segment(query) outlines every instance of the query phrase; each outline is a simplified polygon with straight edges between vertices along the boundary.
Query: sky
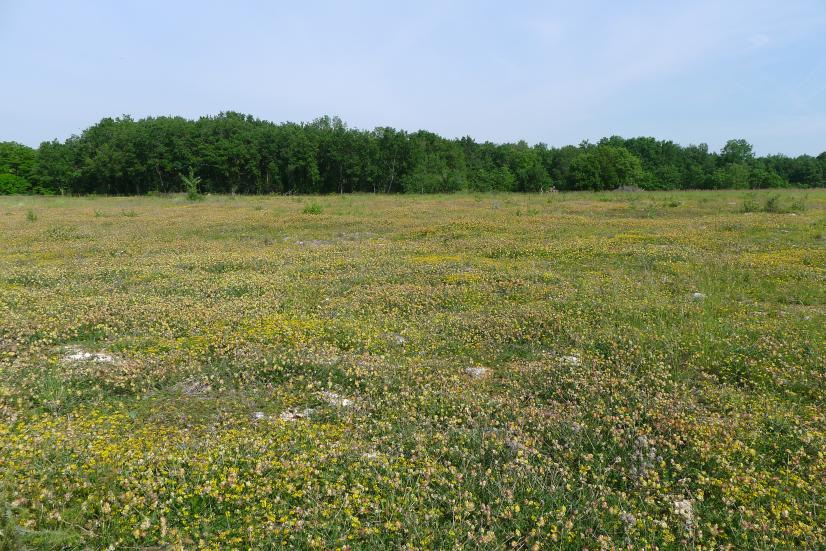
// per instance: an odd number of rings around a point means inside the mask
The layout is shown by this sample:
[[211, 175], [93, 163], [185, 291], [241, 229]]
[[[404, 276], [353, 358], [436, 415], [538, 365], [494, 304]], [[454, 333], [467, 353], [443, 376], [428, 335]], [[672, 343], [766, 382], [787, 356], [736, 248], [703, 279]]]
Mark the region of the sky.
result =
[[479, 141], [544, 143], [555, 147], [612, 135], [657, 137], [685, 144], [706, 143], [716, 151], [730, 138], [747, 138], [759, 154], [817, 154], [826, 150], [826, 0], [563, 1], [526, 2], [512, 1], [321, 2], [144, 0], [72, 1], [0, 0], [0, 141], [11, 140], [34, 146], [45, 140], [64, 139], [108, 116], [180, 115], [191, 118], [232, 110], [273, 121], [309, 121], [321, 115], [339, 116], [353, 128], [391, 126], [412, 131], [425, 128], [450, 138], [470, 135]]

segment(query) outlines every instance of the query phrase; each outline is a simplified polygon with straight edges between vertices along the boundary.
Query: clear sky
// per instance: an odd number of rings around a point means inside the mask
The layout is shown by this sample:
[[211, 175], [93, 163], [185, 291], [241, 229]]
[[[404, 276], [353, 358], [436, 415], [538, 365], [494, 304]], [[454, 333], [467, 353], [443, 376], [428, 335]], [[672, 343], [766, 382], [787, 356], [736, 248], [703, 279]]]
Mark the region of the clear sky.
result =
[[428, 129], [448, 137], [470, 135], [479, 140], [544, 142], [550, 145], [574, 144], [612, 134], [666, 138], [683, 144], [705, 142], [716, 150], [729, 138], [746, 137], [759, 153], [816, 154], [826, 149], [826, 0], [560, 1], [530, 2], [477, 1], [353, 2], [153, 1], [72, 1], [0, 0], [0, 139], [33, 144], [78, 133], [104, 116], [173, 114], [191, 117], [233, 109], [273, 121], [308, 121], [322, 114], [337, 115], [354, 127], [392, 126], [409, 130]]

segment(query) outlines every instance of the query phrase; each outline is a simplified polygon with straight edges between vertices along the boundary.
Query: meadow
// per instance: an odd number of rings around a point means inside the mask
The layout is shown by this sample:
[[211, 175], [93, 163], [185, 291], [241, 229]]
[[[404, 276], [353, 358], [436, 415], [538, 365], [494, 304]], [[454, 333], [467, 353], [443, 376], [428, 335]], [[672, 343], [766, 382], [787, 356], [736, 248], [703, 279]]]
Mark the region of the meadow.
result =
[[826, 190], [504, 194], [409, 196], [211, 196], [192, 202], [182, 195], [126, 198], [0, 197], [0, 549], [403, 549], [825, 548], [826, 539]]

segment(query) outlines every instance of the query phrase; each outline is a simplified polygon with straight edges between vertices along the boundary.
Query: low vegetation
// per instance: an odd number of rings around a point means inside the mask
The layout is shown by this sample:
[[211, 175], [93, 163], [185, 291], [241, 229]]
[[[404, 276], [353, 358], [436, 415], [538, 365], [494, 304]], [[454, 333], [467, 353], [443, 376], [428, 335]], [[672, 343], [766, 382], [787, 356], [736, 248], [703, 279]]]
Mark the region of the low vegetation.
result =
[[4, 197], [0, 204], [0, 549], [139, 549], [620, 548], [766, 549], [826, 547], [826, 333], [826, 190], [774, 192], [676, 192], [395, 196], [258, 197], [212, 196], [190, 202], [185, 195], [132, 198]]

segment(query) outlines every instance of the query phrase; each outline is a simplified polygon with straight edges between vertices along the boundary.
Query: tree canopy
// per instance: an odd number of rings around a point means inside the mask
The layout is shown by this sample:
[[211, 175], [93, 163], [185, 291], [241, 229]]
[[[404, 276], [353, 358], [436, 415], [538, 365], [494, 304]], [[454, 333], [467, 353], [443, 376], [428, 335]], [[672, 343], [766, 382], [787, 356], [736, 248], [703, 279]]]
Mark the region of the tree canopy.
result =
[[473, 138], [447, 139], [428, 131], [407, 132], [383, 126], [370, 131], [351, 128], [337, 117], [321, 117], [309, 123], [273, 123], [233, 111], [191, 120], [178, 117], [106, 118], [68, 140], [44, 142], [35, 149], [13, 142], [0, 142], [0, 193], [144, 194], [185, 191], [182, 174], [199, 178], [201, 192], [258, 194], [277, 193], [347, 193], [351, 192], [410, 193], [452, 192], [466, 189], [482, 191], [602, 190], [634, 185], [646, 189], [687, 189], [805, 187], [826, 186], [826, 151], [816, 157], [775, 155], [755, 157], [752, 145], [743, 139], [729, 140], [720, 152], [711, 152], [706, 144], [682, 146], [671, 141], [648, 137], [626, 138], [611, 136], [594, 143], [584, 142], [577, 146], [549, 147], [544, 144], [476, 142]]

